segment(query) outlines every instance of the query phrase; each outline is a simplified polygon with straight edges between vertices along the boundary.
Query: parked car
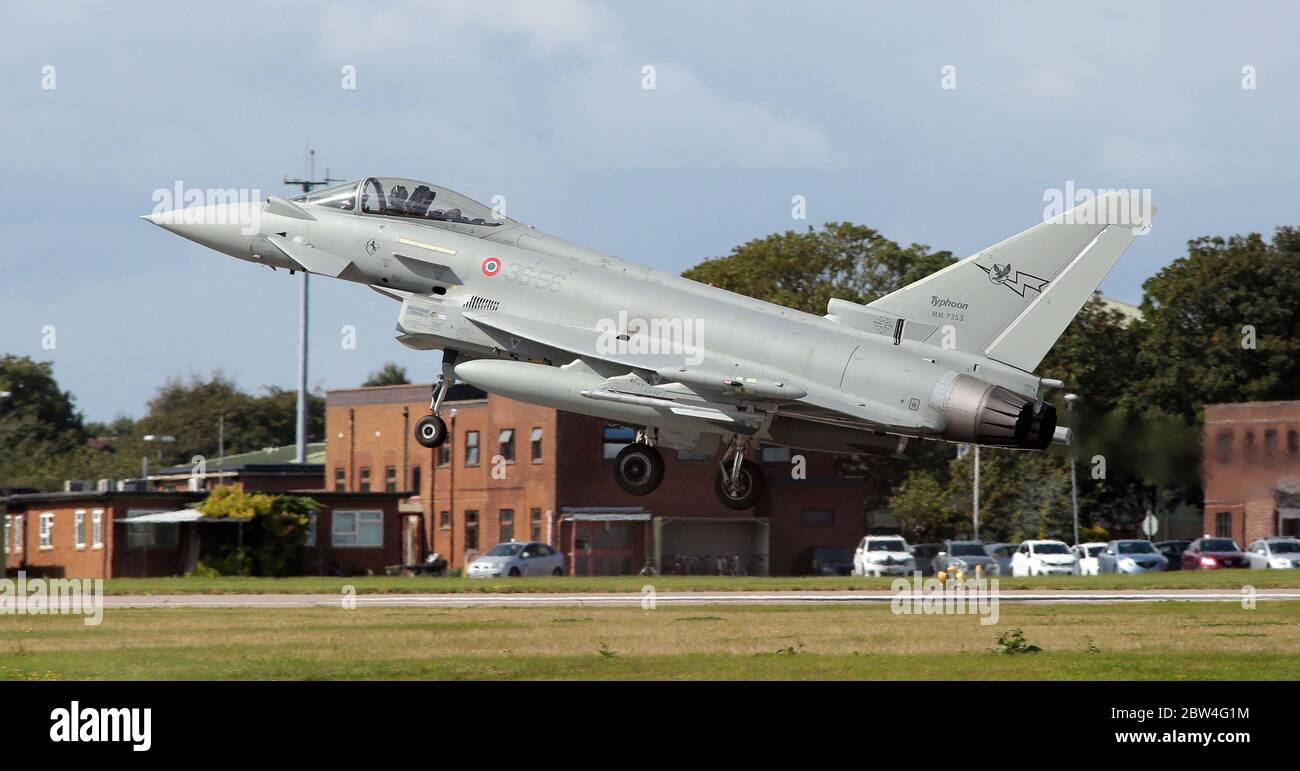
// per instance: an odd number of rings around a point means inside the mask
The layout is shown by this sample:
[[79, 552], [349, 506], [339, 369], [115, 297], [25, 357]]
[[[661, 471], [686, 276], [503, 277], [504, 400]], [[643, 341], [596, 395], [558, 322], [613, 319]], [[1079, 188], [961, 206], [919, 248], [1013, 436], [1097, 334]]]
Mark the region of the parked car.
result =
[[924, 575], [932, 575], [936, 572], [932, 561], [941, 549], [941, 544], [928, 543], [926, 544], [919, 544], [911, 547], [911, 555], [914, 559], [915, 569], [919, 571]]
[[992, 557], [999, 567], [999, 575], [1008, 576], [1012, 574], [1012, 558], [1017, 548], [1017, 544], [1000, 542], [994, 543], [986, 544], [985, 548], [987, 553]]
[[999, 564], [990, 556], [981, 542], [975, 541], [966, 541], [946, 540], [940, 545], [940, 549], [931, 561], [932, 567], [935, 572], [954, 567], [974, 577], [977, 567], [987, 576], [995, 576], [999, 574]]
[[820, 546], [808, 548], [802, 551], [796, 561], [796, 572], [804, 575], [827, 576], [846, 576], [853, 575], [855, 566], [854, 551], [848, 547], [838, 546]]
[[473, 560], [468, 566], [467, 575], [471, 578], [535, 576], [561, 576], [564, 572], [564, 557], [560, 552], [548, 545], [536, 542], [509, 542], [498, 544], [482, 555]]
[[1166, 558], [1166, 570], [1171, 571], [1182, 570], [1182, 555], [1191, 542], [1188, 540], [1165, 540], [1167, 541], [1156, 542], [1154, 545], [1159, 553]]
[[1137, 539], [1121, 539], [1112, 541], [1105, 545], [1098, 558], [1100, 573], [1135, 573], [1165, 571], [1167, 564], [1167, 560], [1150, 541]]
[[1097, 575], [1099, 571], [1099, 565], [1098, 556], [1102, 550], [1106, 548], [1107, 544], [1099, 542], [1089, 542], [1073, 546], [1072, 551], [1076, 559], [1076, 575]]
[[1229, 538], [1205, 536], [1192, 541], [1182, 556], [1182, 565], [1184, 570], [1200, 570], [1235, 568], [1250, 568], [1250, 563], [1234, 539]]
[[1055, 540], [1028, 540], [1021, 543], [1012, 558], [1012, 575], [1017, 577], [1045, 575], [1070, 575], [1076, 571], [1076, 558], [1065, 543]]
[[909, 575], [917, 569], [914, 557], [905, 540], [900, 536], [866, 536], [860, 542], [853, 555], [853, 574], [860, 576]]
[[1300, 539], [1292, 537], [1275, 537], [1258, 540], [1247, 546], [1246, 555], [1252, 569], [1275, 569], [1300, 568]]

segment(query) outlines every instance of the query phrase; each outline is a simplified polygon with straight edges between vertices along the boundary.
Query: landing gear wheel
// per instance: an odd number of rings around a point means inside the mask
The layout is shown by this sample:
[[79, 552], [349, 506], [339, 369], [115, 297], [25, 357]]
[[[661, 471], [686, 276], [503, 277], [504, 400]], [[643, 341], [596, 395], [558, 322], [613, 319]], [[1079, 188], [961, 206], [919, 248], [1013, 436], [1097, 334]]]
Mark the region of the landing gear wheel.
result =
[[641, 496], [653, 492], [662, 482], [664, 475], [664, 462], [659, 452], [652, 446], [642, 443], [635, 443], [627, 446], [620, 451], [614, 462], [615, 480], [621, 489], [629, 494]]
[[414, 431], [416, 441], [422, 446], [428, 448], [436, 448], [444, 443], [449, 433], [446, 424], [438, 415], [427, 415], [417, 421]]
[[725, 507], [735, 510], [751, 509], [763, 495], [765, 488], [765, 483], [761, 466], [750, 460], [744, 459], [741, 464], [736, 479], [729, 484], [723, 471], [719, 469], [715, 481], [715, 493]]

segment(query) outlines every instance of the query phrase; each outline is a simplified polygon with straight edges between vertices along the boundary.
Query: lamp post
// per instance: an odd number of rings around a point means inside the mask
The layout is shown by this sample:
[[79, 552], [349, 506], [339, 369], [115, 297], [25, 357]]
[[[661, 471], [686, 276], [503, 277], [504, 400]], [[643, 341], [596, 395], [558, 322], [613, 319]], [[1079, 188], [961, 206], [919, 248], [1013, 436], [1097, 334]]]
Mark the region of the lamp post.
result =
[[[1071, 443], [1071, 490], [1073, 514], [1073, 522], [1074, 544], [1079, 544], [1079, 513], [1076, 474], [1077, 450], [1077, 437]], [[1067, 411], [1070, 417], [1070, 426], [1077, 436], [1077, 429], [1075, 414], [1075, 406], [1080, 398], [1077, 394], [1067, 392], [1064, 396], [1067, 406]]]
[[[157, 435], [152, 434], [143, 436], [143, 441], [157, 445], [157, 453], [159, 461], [161, 461], [162, 444], [176, 442], [176, 437], [168, 435]], [[142, 459], [142, 479], [147, 486], [149, 463], [149, 459], [146, 451]]]

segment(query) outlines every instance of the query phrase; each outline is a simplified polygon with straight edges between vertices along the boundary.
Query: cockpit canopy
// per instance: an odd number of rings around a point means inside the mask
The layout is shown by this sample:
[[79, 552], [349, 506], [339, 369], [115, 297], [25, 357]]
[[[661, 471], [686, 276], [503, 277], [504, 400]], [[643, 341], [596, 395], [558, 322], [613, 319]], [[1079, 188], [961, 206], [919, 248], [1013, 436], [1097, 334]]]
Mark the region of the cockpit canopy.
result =
[[483, 228], [495, 228], [513, 221], [480, 203], [453, 191], [432, 184], [404, 178], [370, 178], [354, 181], [316, 191], [294, 198], [295, 202], [328, 207], [345, 211], [421, 220], [433, 224], [445, 224]]

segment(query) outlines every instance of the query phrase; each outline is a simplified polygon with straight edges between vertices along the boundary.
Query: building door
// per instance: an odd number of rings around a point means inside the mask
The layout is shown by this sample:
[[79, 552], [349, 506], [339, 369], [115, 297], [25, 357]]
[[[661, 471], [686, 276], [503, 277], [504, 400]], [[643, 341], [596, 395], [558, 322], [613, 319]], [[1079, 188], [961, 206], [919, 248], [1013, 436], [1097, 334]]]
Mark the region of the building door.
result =
[[580, 576], [602, 576], [629, 575], [635, 572], [633, 557], [639, 541], [643, 538], [644, 522], [576, 522], [574, 557], [574, 574]]
[[404, 564], [411, 565], [418, 563], [421, 558], [419, 544], [419, 531], [420, 517], [416, 515], [408, 515], [405, 520], [406, 524], [404, 531]]

